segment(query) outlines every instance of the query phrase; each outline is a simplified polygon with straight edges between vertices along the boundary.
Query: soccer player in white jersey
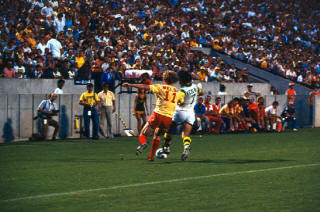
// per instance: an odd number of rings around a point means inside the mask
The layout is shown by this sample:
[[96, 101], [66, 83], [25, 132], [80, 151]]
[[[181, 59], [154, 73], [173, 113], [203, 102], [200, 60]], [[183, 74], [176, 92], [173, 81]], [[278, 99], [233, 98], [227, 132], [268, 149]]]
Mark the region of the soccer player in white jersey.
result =
[[184, 129], [182, 133], [182, 137], [184, 148], [184, 150], [181, 156], [181, 161], [185, 161], [190, 153], [191, 138], [189, 137], [191, 133], [193, 124], [194, 124], [195, 120], [194, 105], [197, 103], [198, 95], [202, 93], [201, 89], [196, 85], [192, 83], [192, 77], [190, 73], [186, 71], [180, 71], [178, 74], [179, 78], [179, 82], [181, 86], [180, 91], [185, 93], [184, 101], [182, 104], [178, 104], [175, 110], [174, 117], [172, 121], [171, 125], [168, 131], [164, 136], [165, 143], [163, 147], [163, 152], [169, 155], [170, 151], [169, 145], [170, 147], [171, 135], [172, 131], [179, 125], [184, 124]]

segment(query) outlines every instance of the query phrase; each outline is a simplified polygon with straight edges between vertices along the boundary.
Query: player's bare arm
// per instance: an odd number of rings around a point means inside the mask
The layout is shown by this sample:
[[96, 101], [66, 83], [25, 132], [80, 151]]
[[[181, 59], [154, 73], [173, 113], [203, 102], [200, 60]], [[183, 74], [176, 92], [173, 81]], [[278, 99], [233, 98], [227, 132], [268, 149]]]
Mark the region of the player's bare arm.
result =
[[134, 87], [140, 89], [150, 90], [150, 85], [141, 84], [137, 84], [123, 83], [122, 86], [127, 87]]

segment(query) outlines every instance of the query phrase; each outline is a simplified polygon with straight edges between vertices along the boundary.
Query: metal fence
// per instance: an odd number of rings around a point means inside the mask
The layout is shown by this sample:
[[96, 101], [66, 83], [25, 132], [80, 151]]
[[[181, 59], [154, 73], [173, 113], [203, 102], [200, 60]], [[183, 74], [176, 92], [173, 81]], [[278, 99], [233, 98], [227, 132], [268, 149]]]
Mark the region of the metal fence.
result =
[[[16, 140], [26, 140], [34, 133], [39, 132], [40, 125], [38, 121], [33, 121], [33, 117], [37, 114], [36, 109], [42, 100], [47, 99], [48, 95], [36, 94], [18, 94], [12, 95], [0, 94], [0, 125], [1, 133], [0, 142]], [[82, 115], [82, 106], [78, 105], [80, 95], [72, 94], [67, 94], [63, 95], [59, 95], [56, 102], [60, 110], [59, 116], [53, 118], [59, 122], [61, 126], [59, 136], [61, 138], [79, 138], [79, 129], [75, 129], [74, 120], [76, 115]], [[136, 94], [132, 93], [131, 94], [124, 93], [116, 95], [117, 111], [123, 121], [130, 128], [136, 131], [136, 120], [132, 113], [133, 102]], [[314, 112], [312, 108], [308, 103], [308, 96], [298, 95], [295, 101], [295, 107], [297, 112], [296, 116], [299, 127], [309, 127], [313, 125], [314, 117]], [[273, 101], [279, 101], [279, 111], [282, 111], [286, 105], [287, 97], [283, 95], [279, 95], [275, 96], [264, 96], [266, 106], [271, 105]], [[121, 135], [124, 128], [116, 115], [114, 114], [112, 119], [113, 133]], [[150, 94], [148, 100], [150, 113], [154, 109], [155, 99], [154, 95]], [[221, 96], [223, 104], [235, 97], [241, 97], [239, 96]], [[216, 96], [212, 96], [212, 104]], [[49, 135], [53, 132], [49, 131]]]

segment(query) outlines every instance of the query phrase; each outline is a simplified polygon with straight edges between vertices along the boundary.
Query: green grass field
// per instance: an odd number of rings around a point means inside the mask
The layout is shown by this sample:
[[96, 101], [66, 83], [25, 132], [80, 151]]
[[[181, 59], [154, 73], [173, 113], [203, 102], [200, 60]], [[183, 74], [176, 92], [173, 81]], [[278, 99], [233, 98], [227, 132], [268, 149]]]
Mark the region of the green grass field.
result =
[[180, 162], [180, 155], [182, 151], [181, 139], [174, 137], [171, 153], [168, 159], [158, 159], [151, 163], [146, 160], [150, 150], [150, 145], [145, 153], [138, 157], [134, 155], [138, 142], [136, 137], [125, 137], [117, 138], [111, 141], [94, 141], [76, 140], [49, 142], [23, 142], [0, 145], [0, 211], [107, 211], [248, 211], [320, 211], [320, 129], [303, 129], [296, 133], [204, 136], [193, 136], [192, 151], [189, 159], [185, 162]]

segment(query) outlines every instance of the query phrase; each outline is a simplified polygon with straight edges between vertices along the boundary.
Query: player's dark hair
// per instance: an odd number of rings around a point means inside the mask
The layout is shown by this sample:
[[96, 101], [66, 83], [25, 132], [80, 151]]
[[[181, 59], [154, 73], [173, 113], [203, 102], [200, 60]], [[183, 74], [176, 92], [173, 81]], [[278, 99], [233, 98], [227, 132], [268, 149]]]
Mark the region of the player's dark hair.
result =
[[279, 105], [279, 102], [278, 101], [274, 101], [272, 104], [273, 105]]
[[191, 74], [187, 71], [180, 71], [178, 72], [179, 82], [183, 85], [187, 85], [191, 83], [192, 79], [192, 78]]
[[163, 81], [164, 81], [168, 84], [172, 84], [177, 82], [179, 78], [178, 79], [178, 75], [175, 72], [171, 71], [167, 70], [169, 71], [164, 72], [163, 75]]
[[239, 102], [239, 99], [240, 98], [236, 97], [232, 100], [235, 101]]

